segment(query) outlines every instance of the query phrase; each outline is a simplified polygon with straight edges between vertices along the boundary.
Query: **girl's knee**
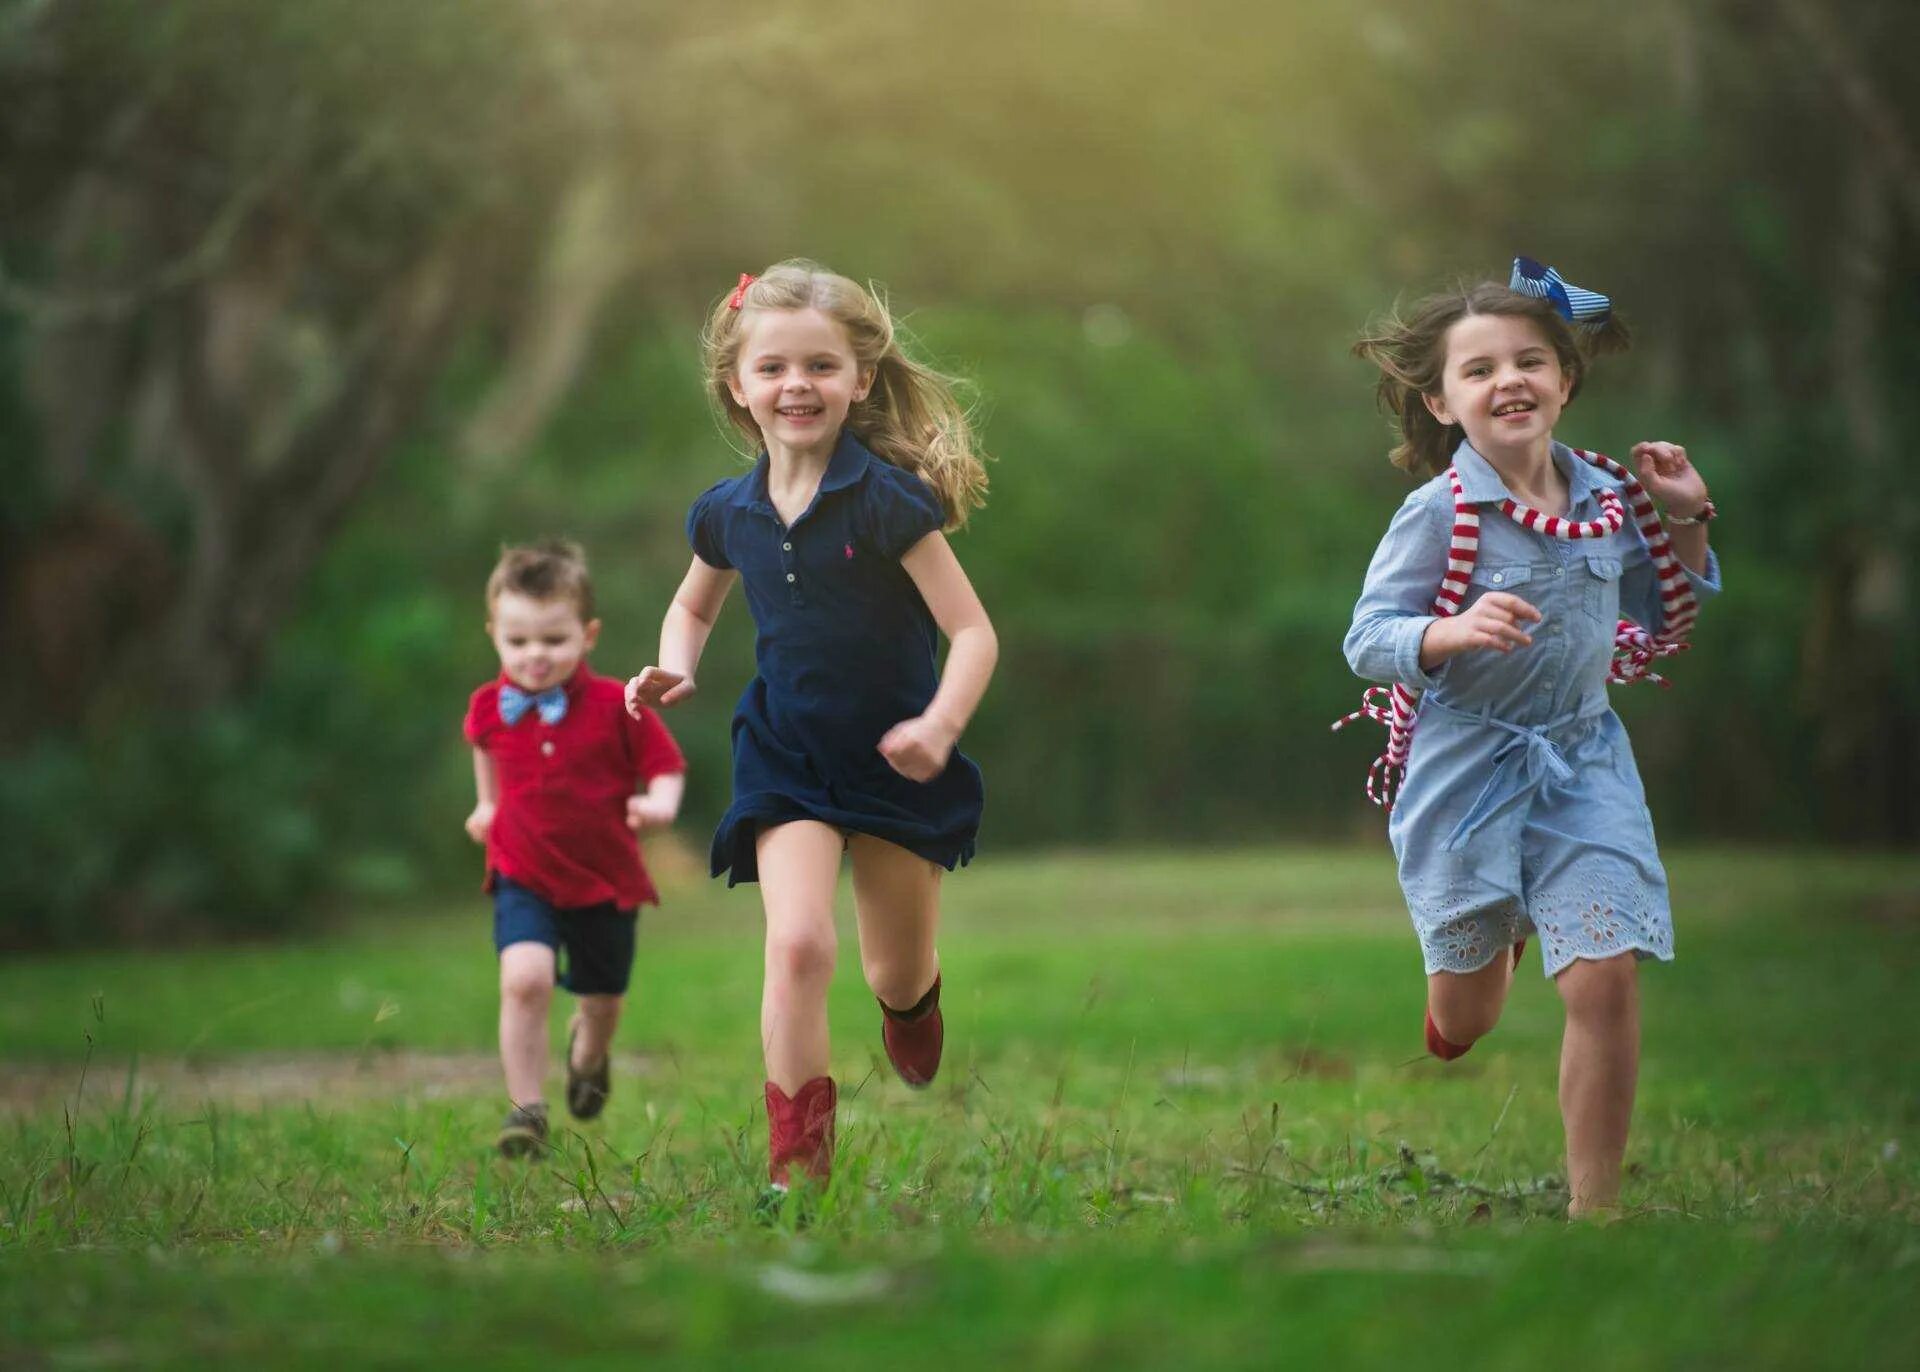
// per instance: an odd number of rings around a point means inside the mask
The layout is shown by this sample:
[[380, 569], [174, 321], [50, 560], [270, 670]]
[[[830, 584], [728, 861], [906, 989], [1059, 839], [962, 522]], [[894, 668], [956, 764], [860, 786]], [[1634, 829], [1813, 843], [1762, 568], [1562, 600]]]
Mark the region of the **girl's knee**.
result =
[[870, 990], [882, 1003], [903, 1011], [916, 1004], [927, 992], [932, 983], [934, 972], [931, 966], [921, 966], [894, 959], [863, 959], [863, 971]]
[[1511, 982], [1511, 969], [1497, 962], [1475, 972], [1463, 973], [1438, 972], [1429, 975], [1429, 1009], [1436, 1026], [1447, 1040], [1458, 1044], [1469, 1044], [1491, 1032], [1500, 1019]]
[[1601, 960], [1577, 959], [1556, 976], [1556, 985], [1569, 1013], [1593, 1018], [1619, 1018], [1631, 1012], [1637, 1002], [1637, 957], [1630, 952]]
[[837, 953], [837, 938], [830, 925], [822, 929], [812, 928], [769, 933], [766, 948], [766, 969], [769, 977], [794, 982], [825, 982], [831, 979]]
[[1489, 1001], [1483, 998], [1457, 998], [1435, 997], [1429, 1009], [1435, 1024], [1447, 1041], [1458, 1044], [1470, 1044], [1488, 1034], [1496, 1027], [1503, 1009], [1502, 1001]]

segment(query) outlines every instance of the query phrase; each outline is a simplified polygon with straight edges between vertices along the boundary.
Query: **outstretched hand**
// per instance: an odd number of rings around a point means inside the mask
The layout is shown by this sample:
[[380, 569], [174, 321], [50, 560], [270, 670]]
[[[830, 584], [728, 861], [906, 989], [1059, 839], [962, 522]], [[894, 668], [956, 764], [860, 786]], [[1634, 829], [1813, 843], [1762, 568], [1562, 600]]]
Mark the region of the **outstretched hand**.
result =
[[626, 683], [625, 700], [627, 711], [637, 719], [643, 708], [665, 709], [681, 703], [695, 693], [696, 685], [692, 679], [656, 666], [649, 666]]
[[676, 808], [661, 801], [652, 799], [642, 793], [628, 796], [626, 808], [626, 824], [637, 835], [648, 829], [663, 827], [672, 824], [676, 817]]
[[897, 723], [880, 740], [877, 749], [896, 772], [916, 782], [930, 781], [944, 771], [957, 738], [954, 731], [927, 716], [922, 715]]
[[1683, 446], [1662, 441], [1647, 441], [1635, 445], [1631, 452], [1643, 487], [1670, 512], [1684, 518], [1696, 517], [1708, 502], [1708, 490], [1704, 480], [1690, 462]]
[[1542, 620], [1541, 611], [1514, 593], [1487, 592], [1459, 615], [1438, 618], [1428, 627], [1421, 642], [1420, 663], [1428, 671], [1460, 653], [1478, 649], [1509, 653], [1516, 648], [1531, 646], [1532, 639], [1524, 626]]

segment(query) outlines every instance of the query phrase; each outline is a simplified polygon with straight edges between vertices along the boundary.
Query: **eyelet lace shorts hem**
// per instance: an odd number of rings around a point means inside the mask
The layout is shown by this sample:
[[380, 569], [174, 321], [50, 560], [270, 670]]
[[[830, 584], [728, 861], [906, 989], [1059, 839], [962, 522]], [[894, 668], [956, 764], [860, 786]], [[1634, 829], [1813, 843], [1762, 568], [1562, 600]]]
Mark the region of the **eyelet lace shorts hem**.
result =
[[1673, 960], [1672, 918], [1664, 906], [1619, 902], [1588, 896], [1571, 900], [1555, 893], [1536, 893], [1524, 911], [1513, 899], [1476, 909], [1447, 911], [1411, 909], [1427, 972], [1471, 973], [1483, 969], [1518, 939], [1538, 934], [1543, 974], [1551, 978], [1577, 959], [1602, 960], [1631, 951], [1642, 959]]

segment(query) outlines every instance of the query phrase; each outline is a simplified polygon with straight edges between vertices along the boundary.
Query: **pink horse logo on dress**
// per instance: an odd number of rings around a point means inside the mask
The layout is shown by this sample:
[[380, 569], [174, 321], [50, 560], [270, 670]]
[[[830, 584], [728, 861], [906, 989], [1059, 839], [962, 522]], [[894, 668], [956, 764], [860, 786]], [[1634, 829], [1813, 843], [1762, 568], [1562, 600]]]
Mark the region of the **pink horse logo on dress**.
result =
[[844, 556], [846, 560], [852, 560], [854, 556], [854, 551], [851, 542], [844, 543]]

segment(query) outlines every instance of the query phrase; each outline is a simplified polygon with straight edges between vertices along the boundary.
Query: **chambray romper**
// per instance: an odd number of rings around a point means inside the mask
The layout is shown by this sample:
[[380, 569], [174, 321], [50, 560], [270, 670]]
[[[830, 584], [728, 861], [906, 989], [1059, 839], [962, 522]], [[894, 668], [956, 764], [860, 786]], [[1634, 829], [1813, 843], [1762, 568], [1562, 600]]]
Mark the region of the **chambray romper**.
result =
[[984, 796], [976, 765], [956, 749], [941, 774], [923, 784], [899, 775], [876, 749], [887, 729], [926, 710], [938, 686], [937, 624], [899, 558], [945, 520], [939, 499], [922, 479], [875, 456], [846, 428], [808, 508], [787, 527], [768, 498], [766, 456], [749, 472], [709, 488], [693, 504], [686, 526], [694, 553], [709, 566], [738, 569], [756, 628], [756, 675], [740, 698], [733, 721], [733, 799], [712, 839], [711, 875], [728, 874], [728, 884], [757, 881], [756, 836], [759, 828], [809, 818], [890, 841], [950, 870], [972, 857]]
[[[1505, 590], [1530, 602], [1544, 617], [1529, 628], [1533, 643], [1506, 654], [1480, 649], [1454, 657], [1429, 674], [1419, 670], [1418, 651], [1447, 562], [1454, 499], [1444, 473], [1411, 494], [1395, 516], [1373, 557], [1344, 647], [1350, 666], [1363, 679], [1404, 683], [1422, 692], [1406, 773], [1388, 823], [1400, 880], [1430, 973], [1477, 971], [1531, 928], [1539, 934], [1544, 972], [1551, 977], [1577, 958], [1603, 959], [1631, 949], [1640, 956], [1671, 960], [1673, 941], [1667, 886], [1630, 743], [1606, 695], [1615, 624], [1621, 613], [1657, 633], [1662, 615], [1650, 552], [1632, 517], [1607, 539], [1561, 540], [1526, 530], [1498, 509], [1509, 494], [1495, 470], [1465, 442], [1453, 455], [1465, 496], [1482, 507], [1479, 550], [1463, 609], [1486, 593]], [[1598, 490], [1614, 479], [1555, 442], [1551, 456], [1568, 480], [1571, 519], [1599, 517]], [[1685, 574], [1701, 603], [1721, 590], [1717, 559], [1710, 555], [1706, 575]]]

